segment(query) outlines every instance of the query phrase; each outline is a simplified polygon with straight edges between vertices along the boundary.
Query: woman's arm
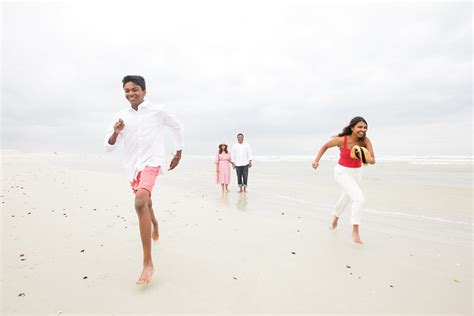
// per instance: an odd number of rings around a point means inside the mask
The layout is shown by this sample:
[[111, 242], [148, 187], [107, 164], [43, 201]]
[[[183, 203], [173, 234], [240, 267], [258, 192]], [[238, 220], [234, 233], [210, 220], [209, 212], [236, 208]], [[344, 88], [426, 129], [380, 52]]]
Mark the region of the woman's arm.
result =
[[367, 163], [374, 165], [372, 164], [376, 164], [375, 157], [372, 144], [369, 138], [366, 137], [366, 146], [368, 147], [366, 147], [369, 151], [372, 157], [372, 160]]
[[312, 164], [312, 166], [315, 170], [319, 165], [319, 162], [322, 157], [326, 151], [328, 149], [337, 146], [341, 146], [343, 142], [343, 138], [341, 137], [335, 137], [322, 146], [319, 151], [317, 155]]

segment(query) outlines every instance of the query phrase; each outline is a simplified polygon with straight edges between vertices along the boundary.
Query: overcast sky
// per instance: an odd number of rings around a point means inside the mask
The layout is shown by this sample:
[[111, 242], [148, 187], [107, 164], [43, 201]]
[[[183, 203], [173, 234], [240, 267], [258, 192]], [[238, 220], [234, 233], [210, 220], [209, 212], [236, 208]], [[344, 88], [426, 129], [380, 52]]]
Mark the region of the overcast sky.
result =
[[472, 155], [472, 3], [466, 2], [376, 2], [288, 1], [212, 1], [42, 2], [2, 2], [2, 147], [30, 151], [68, 151], [101, 152], [104, 133], [114, 114], [128, 105], [123, 95], [121, 80], [127, 74], [142, 74], [147, 81], [148, 99], [152, 102], [166, 105], [185, 125], [185, 154], [214, 154], [219, 141], [234, 142], [237, 132], [243, 132], [257, 155], [313, 155], [325, 141], [342, 130], [353, 116], [363, 115], [369, 123], [369, 133], [377, 155]]

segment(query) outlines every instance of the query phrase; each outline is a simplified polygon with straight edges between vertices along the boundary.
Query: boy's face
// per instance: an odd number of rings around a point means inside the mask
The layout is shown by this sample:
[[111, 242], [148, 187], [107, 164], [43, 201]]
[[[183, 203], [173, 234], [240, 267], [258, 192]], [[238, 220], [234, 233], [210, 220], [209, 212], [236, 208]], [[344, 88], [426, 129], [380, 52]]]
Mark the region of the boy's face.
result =
[[137, 106], [142, 103], [146, 94], [146, 91], [142, 90], [142, 88], [138, 85], [132, 82], [127, 82], [123, 87], [125, 94], [126, 99], [129, 101], [132, 106]]

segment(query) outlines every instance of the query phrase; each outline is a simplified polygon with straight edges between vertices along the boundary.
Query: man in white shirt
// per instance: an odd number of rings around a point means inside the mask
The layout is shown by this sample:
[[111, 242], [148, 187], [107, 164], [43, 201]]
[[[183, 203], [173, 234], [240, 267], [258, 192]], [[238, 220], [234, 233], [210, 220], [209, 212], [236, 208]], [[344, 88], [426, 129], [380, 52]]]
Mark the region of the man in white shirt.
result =
[[135, 208], [138, 216], [143, 252], [143, 270], [136, 284], [145, 284], [150, 282], [153, 274], [153, 265], [151, 253], [151, 239], [157, 241], [159, 237], [158, 224], [152, 207], [151, 194], [157, 176], [162, 173], [162, 167], [165, 162], [164, 128], [170, 129], [174, 138], [176, 149], [176, 153], [172, 159], [168, 170], [172, 170], [178, 165], [181, 158], [183, 143], [183, 129], [181, 123], [162, 106], [154, 105], [144, 99], [146, 94], [145, 79], [140, 76], [125, 76], [122, 81], [126, 99], [130, 102], [130, 106], [117, 113], [114, 120], [115, 124], [108, 129], [105, 139], [105, 146], [107, 151], [112, 151], [117, 147], [118, 143], [123, 142], [124, 148], [124, 166], [135, 196]]
[[232, 147], [232, 159], [234, 163], [234, 169], [236, 169], [238, 183], [240, 190], [239, 192], [246, 192], [247, 183], [248, 177], [248, 171], [252, 164], [253, 157], [250, 145], [246, 142], [244, 142], [244, 136], [241, 132], [237, 136], [237, 142]]

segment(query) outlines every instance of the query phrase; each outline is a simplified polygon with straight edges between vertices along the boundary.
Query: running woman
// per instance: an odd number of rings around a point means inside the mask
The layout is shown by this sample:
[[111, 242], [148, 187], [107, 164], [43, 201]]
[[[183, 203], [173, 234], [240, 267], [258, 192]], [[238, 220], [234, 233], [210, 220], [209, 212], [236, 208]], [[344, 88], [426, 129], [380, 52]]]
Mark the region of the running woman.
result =
[[351, 151], [354, 146], [365, 147], [361, 150], [367, 150], [371, 155], [367, 155], [366, 162], [370, 164], [375, 164], [375, 157], [370, 139], [366, 136], [368, 125], [365, 119], [361, 117], [355, 117], [350, 122], [348, 126], [344, 127], [342, 132], [322, 146], [312, 164], [313, 169], [317, 169], [321, 158], [328, 148], [338, 146], [340, 150], [340, 157], [334, 171], [335, 180], [342, 187], [342, 193], [333, 211], [333, 217], [330, 228], [334, 230], [337, 226], [339, 218], [345, 209], [350, 206], [351, 208], [351, 222], [353, 226], [352, 238], [354, 243], [362, 244], [359, 232], [359, 227], [364, 206], [364, 195], [360, 187], [362, 160], [356, 157], [351, 157]]

